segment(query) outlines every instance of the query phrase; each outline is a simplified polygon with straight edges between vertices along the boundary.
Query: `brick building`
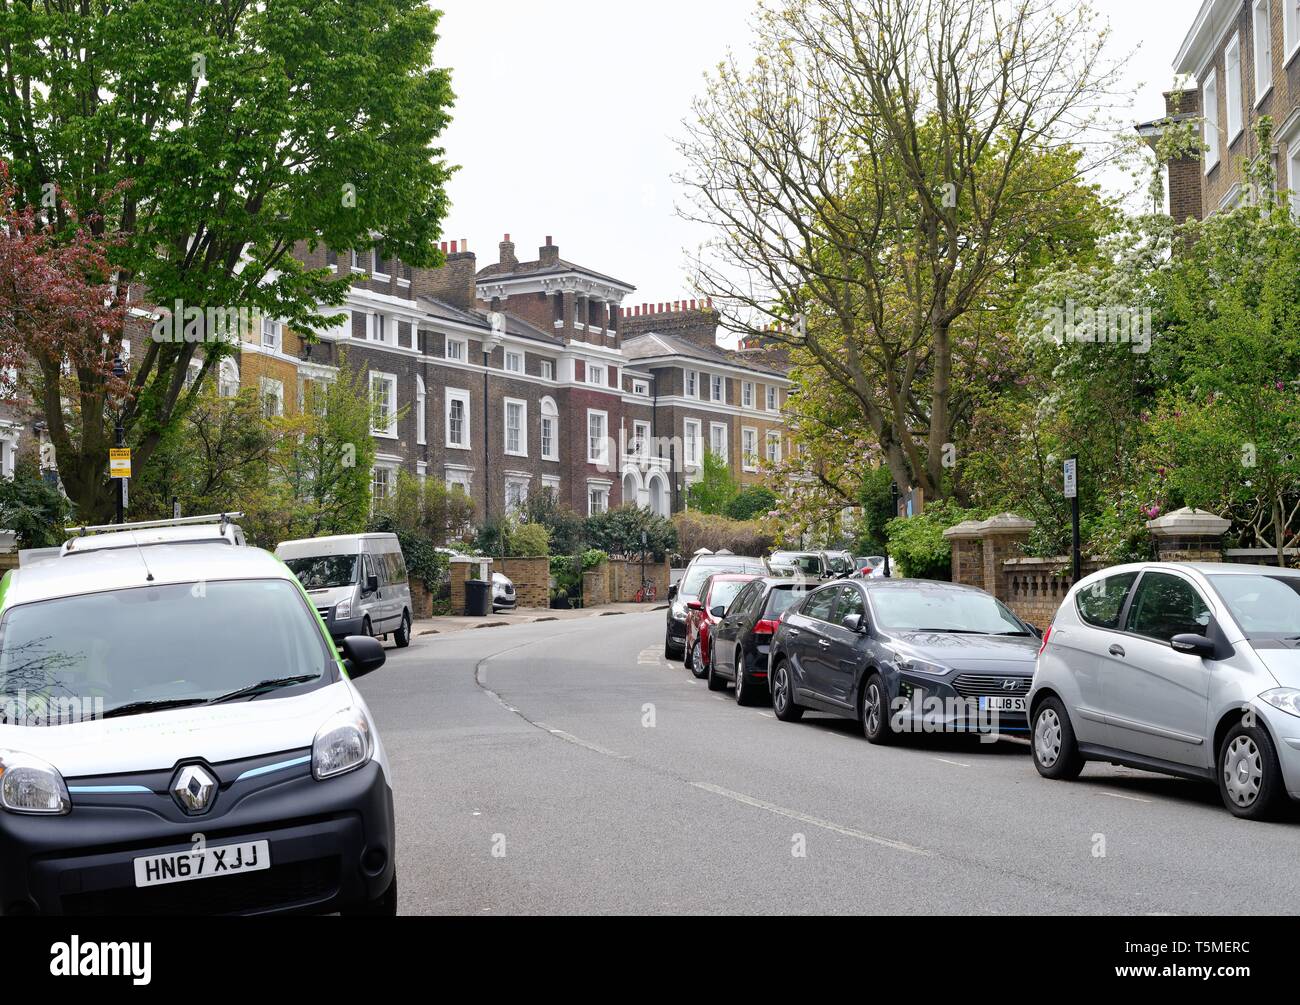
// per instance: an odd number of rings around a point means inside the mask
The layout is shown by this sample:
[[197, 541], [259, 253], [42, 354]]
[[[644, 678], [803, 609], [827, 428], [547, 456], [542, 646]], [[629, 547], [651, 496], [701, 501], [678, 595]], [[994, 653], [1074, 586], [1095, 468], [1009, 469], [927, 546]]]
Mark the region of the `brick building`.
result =
[[[1138, 127], [1145, 135], [1154, 136], [1169, 116], [1198, 118], [1205, 149], [1199, 156], [1169, 165], [1170, 212], [1180, 222], [1188, 216], [1202, 219], [1252, 198], [1244, 167], [1262, 155], [1272, 158], [1280, 189], [1291, 190], [1296, 210], [1300, 210], [1300, 82], [1300, 0], [1204, 0], [1176, 56], [1174, 71], [1195, 81], [1195, 89], [1167, 94], [1166, 119]], [[1254, 128], [1262, 116], [1270, 116], [1275, 127], [1271, 149], [1260, 151]]]

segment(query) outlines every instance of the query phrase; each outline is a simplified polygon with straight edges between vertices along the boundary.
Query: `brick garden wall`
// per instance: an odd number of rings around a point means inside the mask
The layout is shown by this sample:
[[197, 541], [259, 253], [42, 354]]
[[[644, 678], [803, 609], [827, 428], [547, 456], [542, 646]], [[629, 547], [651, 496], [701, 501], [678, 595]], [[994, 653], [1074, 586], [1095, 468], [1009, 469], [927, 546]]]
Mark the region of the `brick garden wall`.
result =
[[502, 573], [511, 580], [515, 588], [518, 608], [549, 609], [550, 597], [550, 560], [546, 557], [493, 558], [493, 570]]

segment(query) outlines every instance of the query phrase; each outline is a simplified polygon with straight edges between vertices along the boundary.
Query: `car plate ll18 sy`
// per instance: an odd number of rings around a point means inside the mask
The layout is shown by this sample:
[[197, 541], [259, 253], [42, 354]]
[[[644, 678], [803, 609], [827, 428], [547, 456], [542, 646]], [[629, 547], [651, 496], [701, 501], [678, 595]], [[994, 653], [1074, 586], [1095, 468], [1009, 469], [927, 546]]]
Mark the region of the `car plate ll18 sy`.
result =
[[134, 859], [136, 887], [147, 887], [261, 870], [270, 869], [269, 842], [262, 840], [246, 843], [206, 847], [201, 849], [139, 857]]
[[979, 699], [980, 711], [1004, 712], [1027, 713], [1027, 697], [1020, 697], [986, 696]]

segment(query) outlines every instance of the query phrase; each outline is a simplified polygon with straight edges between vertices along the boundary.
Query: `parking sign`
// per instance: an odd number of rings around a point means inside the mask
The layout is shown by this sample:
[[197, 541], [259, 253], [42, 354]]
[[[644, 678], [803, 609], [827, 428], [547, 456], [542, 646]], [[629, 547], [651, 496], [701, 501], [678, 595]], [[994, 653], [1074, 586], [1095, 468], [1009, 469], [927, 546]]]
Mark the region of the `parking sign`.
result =
[[1064, 498], [1071, 499], [1077, 498], [1077, 458], [1071, 458], [1065, 461], [1064, 468]]

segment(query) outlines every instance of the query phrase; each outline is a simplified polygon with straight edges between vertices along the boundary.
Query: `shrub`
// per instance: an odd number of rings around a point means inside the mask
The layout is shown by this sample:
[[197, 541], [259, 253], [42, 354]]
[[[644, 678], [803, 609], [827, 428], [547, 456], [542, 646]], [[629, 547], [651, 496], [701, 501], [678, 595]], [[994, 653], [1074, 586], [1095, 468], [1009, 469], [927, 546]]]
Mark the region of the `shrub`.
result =
[[672, 522], [676, 528], [678, 552], [687, 559], [702, 547], [712, 551], [727, 550], [739, 555], [763, 556], [770, 552], [776, 540], [775, 528], [764, 522], [731, 520], [725, 517], [691, 511], [675, 514]]
[[776, 508], [778, 500], [774, 492], [765, 486], [753, 485], [744, 489], [727, 504], [724, 515], [733, 520], [743, 521], [763, 518]]
[[921, 514], [908, 518], [895, 518], [886, 525], [891, 560], [897, 564], [901, 575], [908, 577], [947, 581], [951, 580], [951, 549], [948, 540], [943, 537], [944, 530], [967, 519], [979, 519], [981, 514], [976, 511], [965, 510], [950, 501], [938, 501], [927, 505]]
[[640, 556], [642, 549], [642, 533], [646, 536], [646, 551], [659, 559], [676, 548], [677, 534], [671, 521], [635, 505], [630, 504], [590, 516], [586, 523], [586, 537], [589, 544], [612, 555], [627, 557]]
[[16, 465], [12, 479], [0, 479], [0, 525], [15, 532], [17, 546], [21, 549], [54, 547], [62, 544], [67, 536], [63, 530], [71, 509], [67, 498], [41, 478], [35, 466], [22, 458]]

